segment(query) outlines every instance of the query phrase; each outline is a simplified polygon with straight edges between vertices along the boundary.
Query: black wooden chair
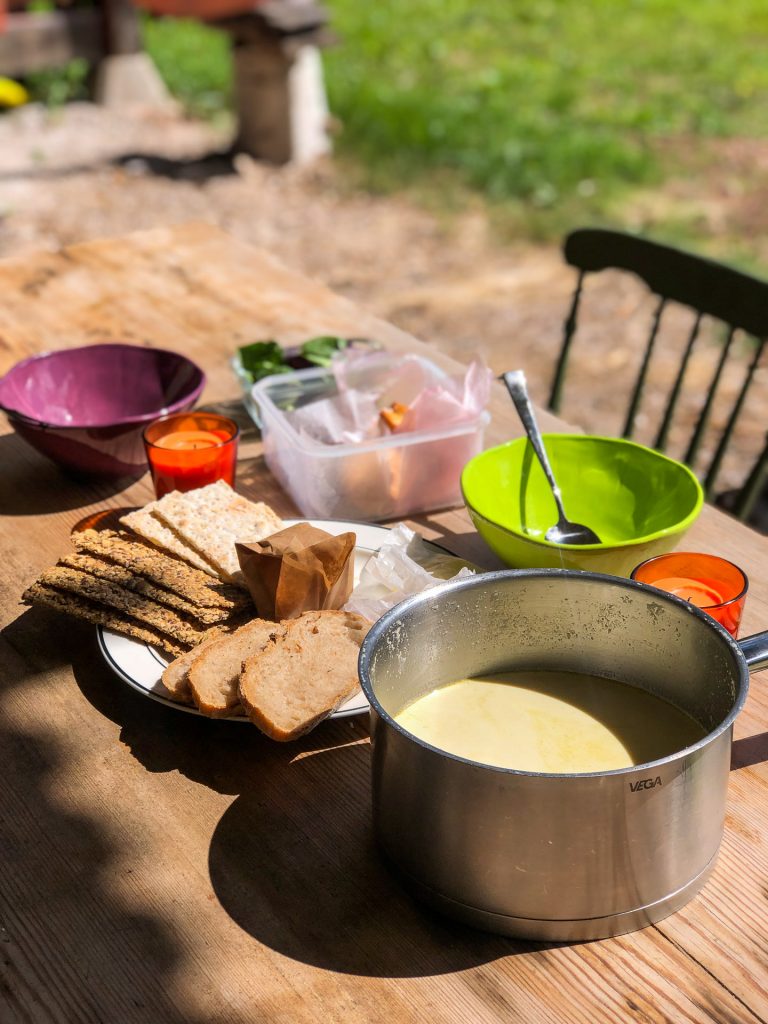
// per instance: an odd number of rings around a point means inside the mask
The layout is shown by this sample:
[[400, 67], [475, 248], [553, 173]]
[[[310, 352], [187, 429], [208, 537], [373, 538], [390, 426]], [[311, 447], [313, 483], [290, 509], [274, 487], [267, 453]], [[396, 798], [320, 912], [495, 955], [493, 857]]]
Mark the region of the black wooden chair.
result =
[[[653, 446], [664, 452], [688, 365], [699, 335], [703, 316], [713, 317], [725, 325], [723, 344], [703, 407], [693, 428], [683, 461], [692, 466], [700, 449], [720, 380], [738, 330], [757, 339], [731, 412], [702, 480], [708, 500], [714, 498], [716, 479], [768, 338], [768, 283], [725, 265], [629, 234], [601, 229], [578, 229], [567, 236], [564, 245], [565, 260], [579, 272], [570, 310], [564, 325], [564, 335], [548, 405], [553, 412], [559, 411], [569, 357], [574, 339], [585, 275], [613, 268], [635, 274], [658, 297], [642, 359], [631, 392], [622, 436], [631, 439], [664, 312], [668, 303], [675, 302], [690, 307], [696, 314], [675, 379], [671, 381], [668, 398]], [[726, 504], [739, 519], [749, 520], [768, 474], [768, 440], [741, 489]]]

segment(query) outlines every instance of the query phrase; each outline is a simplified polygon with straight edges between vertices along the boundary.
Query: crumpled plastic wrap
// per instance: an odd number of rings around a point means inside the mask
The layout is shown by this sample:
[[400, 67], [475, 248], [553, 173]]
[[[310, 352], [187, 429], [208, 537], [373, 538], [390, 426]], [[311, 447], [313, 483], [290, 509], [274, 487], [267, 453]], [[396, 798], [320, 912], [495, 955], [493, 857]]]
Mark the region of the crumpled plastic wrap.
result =
[[380, 409], [375, 391], [349, 390], [330, 397], [314, 401], [287, 414], [300, 435], [313, 441], [328, 445], [357, 443], [368, 438], [380, 435]]
[[366, 564], [344, 610], [355, 612], [374, 622], [387, 610], [406, 598], [450, 579], [458, 579], [474, 576], [475, 570], [467, 562], [455, 556], [438, 551], [407, 527], [402, 524], [392, 529], [389, 539]]
[[445, 426], [476, 418], [489, 403], [492, 374], [480, 360], [475, 360], [468, 368], [463, 377], [451, 377], [424, 387], [408, 405], [408, 409], [399, 425], [393, 432], [399, 434], [412, 431], [433, 429], [436, 425]]
[[[325, 444], [349, 444], [381, 437], [418, 431], [433, 431], [475, 420], [488, 404], [492, 377], [490, 370], [479, 360], [475, 360], [462, 375], [450, 376], [428, 361], [412, 355], [396, 356], [387, 352], [360, 352], [334, 360], [333, 369], [339, 393], [303, 405], [287, 414], [294, 427], [302, 435]], [[408, 408], [404, 418], [394, 431], [384, 424], [378, 413], [395, 402]]]

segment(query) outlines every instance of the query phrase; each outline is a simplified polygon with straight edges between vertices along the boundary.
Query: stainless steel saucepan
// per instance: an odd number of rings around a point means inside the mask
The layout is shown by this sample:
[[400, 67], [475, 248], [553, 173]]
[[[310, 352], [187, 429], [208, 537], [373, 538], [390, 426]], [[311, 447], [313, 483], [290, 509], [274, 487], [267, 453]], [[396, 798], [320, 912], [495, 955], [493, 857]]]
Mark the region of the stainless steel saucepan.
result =
[[[749, 672], [768, 665], [768, 631], [737, 643], [715, 620], [678, 598], [629, 579], [555, 569], [495, 572], [438, 586], [396, 606], [372, 626], [360, 655], [361, 683], [371, 704], [374, 826], [379, 843], [412, 891], [431, 905], [472, 925], [510, 935], [548, 941], [575, 941], [616, 935], [652, 923], [682, 907], [703, 885], [715, 863], [723, 832], [733, 724], [747, 696]], [[540, 774], [492, 767], [446, 753], [408, 734], [393, 718], [405, 705], [439, 685], [470, 676], [520, 669], [572, 671], [614, 678], [643, 688], [677, 705], [708, 730], [702, 741], [661, 760], [621, 770], [584, 774]]]

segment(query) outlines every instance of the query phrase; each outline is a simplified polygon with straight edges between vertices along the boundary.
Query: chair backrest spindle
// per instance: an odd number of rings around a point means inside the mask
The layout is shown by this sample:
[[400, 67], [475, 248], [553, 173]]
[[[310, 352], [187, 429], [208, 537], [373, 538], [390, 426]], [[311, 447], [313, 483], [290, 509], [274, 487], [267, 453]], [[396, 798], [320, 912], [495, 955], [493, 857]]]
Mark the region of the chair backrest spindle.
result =
[[658, 334], [661, 319], [667, 300], [662, 296], [657, 305], [654, 315], [650, 333], [640, 368], [633, 391], [623, 433], [623, 438], [631, 438], [633, 434], [635, 421], [643, 393], [649, 367]]
[[564, 337], [559, 356], [549, 400], [548, 407], [555, 412], [559, 411], [562, 394], [562, 389], [566, 372], [571, 343], [576, 330], [578, 310], [581, 297], [585, 273], [582, 269], [578, 275], [578, 279], [574, 291], [570, 309], [564, 325]]
[[[708, 259], [626, 233], [599, 229], [580, 229], [569, 233], [564, 244], [564, 259], [579, 272], [567, 318], [548, 405], [552, 411], [560, 412], [566, 372], [581, 310], [586, 274], [607, 270], [621, 270], [634, 274], [658, 297], [650, 332], [628, 402], [623, 437], [632, 437], [647, 385], [652, 359], [660, 344], [662, 315], [669, 303], [681, 304], [696, 313], [653, 445], [661, 451], [666, 448], [704, 316], [723, 323], [727, 329], [702, 408], [693, 428], [683, 460], [692, 466], [700, 453], [724, 370], [733, 349], [737, 330], [757, 338], [757, 345], [704, 478], [706, 496], [713, 496], [716, 480], [768, 340], [768, 282]], [[743, 518], [749, 515], [768, 477], [768, 439], [735, 503], [735, 513]]]
[[750, 516], [754, 508], [768, 478], [768, 437], [760, 455], [737, 498], [733, 511], [738, 518], [745, 520]]
[[704, 480], [704, 487], [707, 497], [712, 496], [717, 475], [751, 384], [765, 347], [766, 339], [760, 339], [743, 381], [742, 386]]
[[707, 396], [698, 419], [688, 448], [684, 457], [685, 463], [692, 465], [697, 457], [715, 398], [718, 385], [734, 339], [735, 333], [734, 327], [730, 327], [707, 392]]
[[680, 367], [667, 401], [667, 407], [654, 446], [658, 450], [665, 451], [669, 433], [676, 408], [682, 390], [682, 386], [694, 347], [698, 337], [702, 318], [702, 314], [697, 312], [694, 324], [690, 332]]

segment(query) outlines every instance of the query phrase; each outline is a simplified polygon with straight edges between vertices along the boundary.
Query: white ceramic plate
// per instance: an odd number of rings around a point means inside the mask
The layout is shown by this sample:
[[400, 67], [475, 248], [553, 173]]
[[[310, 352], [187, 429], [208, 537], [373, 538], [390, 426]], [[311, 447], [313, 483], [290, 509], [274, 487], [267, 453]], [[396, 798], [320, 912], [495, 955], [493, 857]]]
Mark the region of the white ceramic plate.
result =
[[[170, 698], [161, 681], [161, 675], [168, 662], [167, 656], [160, 650], [137, 640], [123, 636], [103, 627], [97, 627], [98, 642], [101, 652], [110, 668], [123, 680], [140, 693], [167, 706], [196, 715], [201, 715], [196, 708], [176, 702]], [[356, 534], [354, 577], [356, 583], [363, 567], [370, 557], [383, 545], [390, 533], [388, 528], [369, 524], [331, 520], [285, 520], [286, 526], [306, 521], [334, 535], [352, 531]], [[369, 709], [369, 704], [364, 694], [360, 691], [329, 717], [342, 718], [363, 713]], [[244, 716], [228, 716], [227, 721], [249, 722]]]

